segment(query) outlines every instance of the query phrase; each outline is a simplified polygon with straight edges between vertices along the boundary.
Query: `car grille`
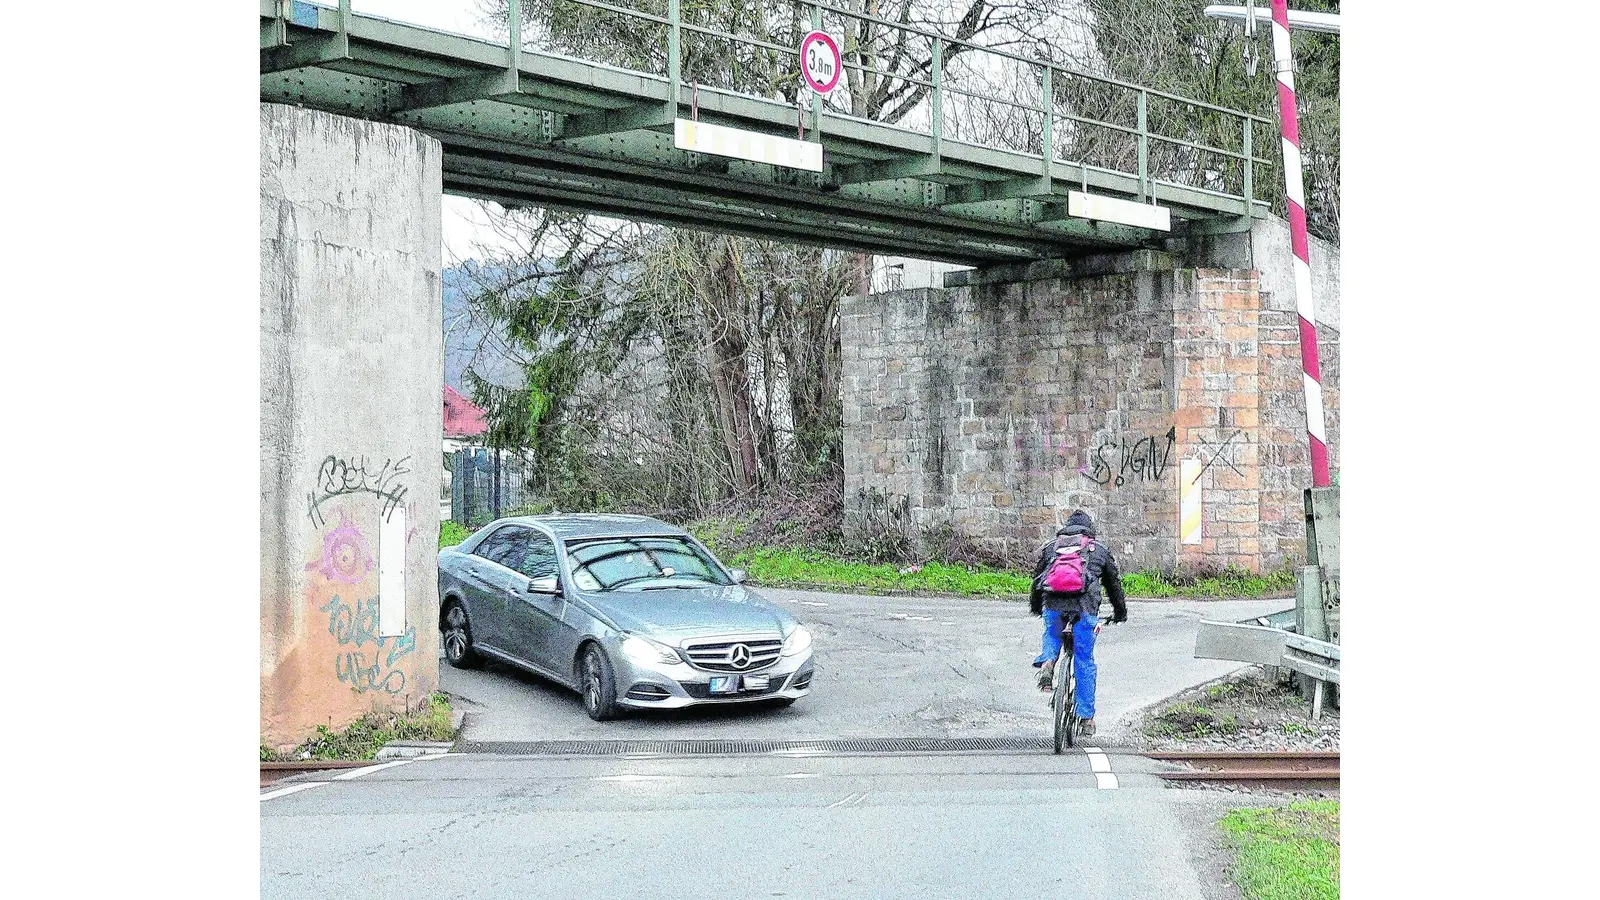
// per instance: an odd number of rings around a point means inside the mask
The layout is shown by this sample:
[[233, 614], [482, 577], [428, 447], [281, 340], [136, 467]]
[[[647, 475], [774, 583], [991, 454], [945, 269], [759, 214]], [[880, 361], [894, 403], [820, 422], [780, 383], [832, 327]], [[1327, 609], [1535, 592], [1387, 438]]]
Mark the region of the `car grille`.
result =
[[[756, 672], [775, 663], [781, 657], [782, 639], [772, 638], [739, 640], [719, 639], [714, 642], [703, 642], [686, 645], [683, 649], [683, 655], [693, 667], [708, 671], [741, 673]], [[734, 663], [740, 646], [748, 656], [748, 662], [741, 666]]]

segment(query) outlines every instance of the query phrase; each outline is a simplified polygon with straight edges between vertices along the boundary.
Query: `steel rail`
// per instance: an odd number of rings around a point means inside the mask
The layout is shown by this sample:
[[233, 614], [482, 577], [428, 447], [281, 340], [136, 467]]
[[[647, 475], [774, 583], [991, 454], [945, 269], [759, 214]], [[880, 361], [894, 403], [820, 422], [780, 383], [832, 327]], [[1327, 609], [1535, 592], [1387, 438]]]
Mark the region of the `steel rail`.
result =
[[1339, 751], [1154, 751], [1141, 754], [1150, 759], [1187, 765], [1188, 769], [1157, 772], [1158, 777], [1171, 782], [1200, 782], [1276, 788], [1337, 788], [1339, 783]]

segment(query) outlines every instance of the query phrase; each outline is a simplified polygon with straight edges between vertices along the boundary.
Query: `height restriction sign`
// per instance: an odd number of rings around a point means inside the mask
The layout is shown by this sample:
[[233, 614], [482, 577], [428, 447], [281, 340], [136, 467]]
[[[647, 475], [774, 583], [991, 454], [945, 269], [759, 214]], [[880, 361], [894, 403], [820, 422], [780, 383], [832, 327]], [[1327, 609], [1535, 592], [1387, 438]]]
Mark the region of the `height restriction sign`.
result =
[[803, 77], [811, 89], [822, 95], [828, 94], [837, 86], [843, 69], [839, 47], [833, 37], [822, 31], [812, 31], [805, 35], [800, 44], [801, 65]]

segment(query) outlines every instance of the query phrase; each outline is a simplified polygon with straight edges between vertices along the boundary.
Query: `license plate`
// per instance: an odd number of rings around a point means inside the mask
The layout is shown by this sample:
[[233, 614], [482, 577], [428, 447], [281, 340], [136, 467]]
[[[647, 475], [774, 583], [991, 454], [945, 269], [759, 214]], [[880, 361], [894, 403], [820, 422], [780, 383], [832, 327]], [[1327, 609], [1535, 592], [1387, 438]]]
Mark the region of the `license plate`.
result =
[[723, 676], [712, 676], [710, 680], [710, 693], [717, 694], [736, 693], [739, 688], [739, 675], [725, 675]]
[[745, 690], [755, 691], [756, 690], [766, 690], [769, 686], [769, 676], [765, 675], [745, 675], [743, 678], [743, 686]]

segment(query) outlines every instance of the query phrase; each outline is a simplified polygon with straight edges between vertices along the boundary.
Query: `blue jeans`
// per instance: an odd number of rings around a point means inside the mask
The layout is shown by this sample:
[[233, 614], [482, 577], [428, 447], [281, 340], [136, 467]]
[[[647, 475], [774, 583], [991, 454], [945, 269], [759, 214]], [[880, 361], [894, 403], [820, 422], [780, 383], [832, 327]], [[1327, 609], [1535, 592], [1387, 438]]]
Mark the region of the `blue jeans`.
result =
[[[1074, 671], [1076, 682], [1075, 698], [1076, 716], [1086, 719], [1093, 718], [1095, 714], [1095, 697], [1097, 669], [1093, 654], [1095, 639], [1095, 629], [1098, 624], [1098, 616], [1080, 616], [1073, 628], [1074, 656]], [[1062, 650], [1062, 613], [1044, 609], [1043, 614], [1045, 622], [1043, 641], [1043, 651], [1036, 661], [1037, 666], [1056, 658]]]

